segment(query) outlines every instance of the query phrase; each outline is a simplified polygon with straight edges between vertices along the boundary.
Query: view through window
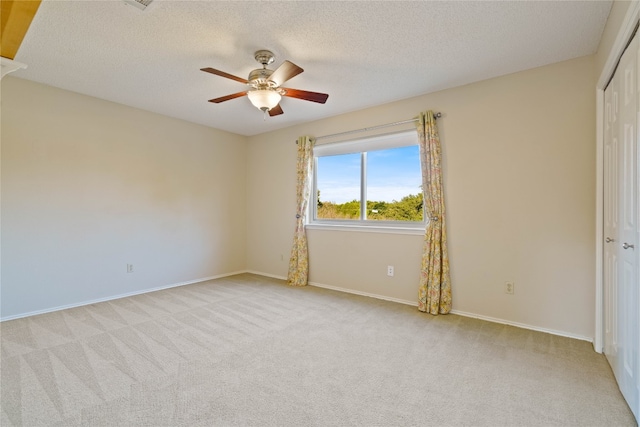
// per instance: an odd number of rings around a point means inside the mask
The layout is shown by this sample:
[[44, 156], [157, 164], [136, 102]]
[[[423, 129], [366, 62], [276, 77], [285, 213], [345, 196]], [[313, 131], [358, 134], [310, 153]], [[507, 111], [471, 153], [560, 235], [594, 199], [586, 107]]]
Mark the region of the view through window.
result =
[[340, 221], [389, 222], [424, 222], [422, 184], [417, 136], [415, 131], [396, 134], [389, 134], [357, 141], [316, 146], [314, 153], [316, 159], [315, 178], [314, 220], [321, 222]]

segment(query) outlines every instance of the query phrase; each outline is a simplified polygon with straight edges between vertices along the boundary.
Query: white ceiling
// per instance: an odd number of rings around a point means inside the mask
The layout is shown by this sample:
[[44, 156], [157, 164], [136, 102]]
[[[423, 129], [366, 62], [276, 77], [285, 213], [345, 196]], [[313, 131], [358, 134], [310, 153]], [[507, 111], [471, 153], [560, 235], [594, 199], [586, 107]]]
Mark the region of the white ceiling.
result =
[[[118, 0], [44, 0], [15, 59], [29, 66], [12, 75], [239, 134], [252, 135], [294, 125], [594, 53], [597, 48], [612, 2], [606, 1], [215, 1], [156, 0], [143, 12]], [[252, 57], [258, 49], [269, 49], [277, 55], [271, 70], [287, 59], [306, 70], [284, 86], [330, 94], [325, 105], [289, 98], [282, 99], [283, 115], [266, 118], [244, 97], [213, 105], [206, 100], [245, 90], [244, 84], [200, 71], [204, 67], [212, 67], [246, 79], [250, 70], [261, 67]]]

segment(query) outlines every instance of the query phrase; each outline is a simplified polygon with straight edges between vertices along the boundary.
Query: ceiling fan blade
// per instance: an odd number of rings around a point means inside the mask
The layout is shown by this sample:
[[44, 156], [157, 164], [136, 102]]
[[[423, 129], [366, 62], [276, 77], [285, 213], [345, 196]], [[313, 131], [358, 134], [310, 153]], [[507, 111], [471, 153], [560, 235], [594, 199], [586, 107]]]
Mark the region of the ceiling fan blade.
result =
[[268, 80], [274, 82], [278, 86], [279, 86], [288, 80], [301, 73], [304, 71], [303, 69], [289, 61], [284, 61], [271, 75]]
[[220, 76], [237, 81], [243, 83], [247, 84], [248, 80], [226, 73], [222, 71], [211, 68], [207, 67], [209, 68], [203, 68], [200, 70], [206, 72]]
[[324, 104], [327, 100], [329, 95], [327, 94], [308, 91], [294, 89], [284, 88], [280, 88], [285, 91], [283, 95], [286, 96], [305, 100], [319, 103]]
[[244, 96], [249, 92], [246, 91], [242, 91], [244, 92], [240, 92], [233, 94], [217, 98], [209, 100], [208, 102], [217, 103], [219, 103], [233, 99]]
[[274, 116], [280, 115], [283, 114], [283, 111], [280, 105], [279, 104], [269, 110], [269, 115], [273, 117]]

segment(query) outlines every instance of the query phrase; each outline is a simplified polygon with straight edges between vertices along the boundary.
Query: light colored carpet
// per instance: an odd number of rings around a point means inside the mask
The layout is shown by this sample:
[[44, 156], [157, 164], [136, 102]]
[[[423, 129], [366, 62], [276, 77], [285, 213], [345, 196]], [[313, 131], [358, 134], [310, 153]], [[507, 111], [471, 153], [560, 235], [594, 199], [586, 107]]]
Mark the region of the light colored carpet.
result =
[[590, 343], [453, 315], [435, 317], [420, 312], [414, 307], [312, 287], [292, 288], [278, 280], [247, 274], [1, 323], [1, 426], [252, 426], [452, 426], [461, 425], [514, 426], [521, 425], [630, 426], [636, 424], [617, 387], [605, 358], [594, 352]]

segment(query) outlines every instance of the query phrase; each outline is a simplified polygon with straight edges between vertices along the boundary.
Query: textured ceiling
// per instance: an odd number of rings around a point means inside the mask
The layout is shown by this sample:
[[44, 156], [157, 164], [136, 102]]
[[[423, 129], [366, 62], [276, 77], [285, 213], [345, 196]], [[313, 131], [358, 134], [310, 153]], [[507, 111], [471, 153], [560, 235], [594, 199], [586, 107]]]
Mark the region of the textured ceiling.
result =
[[[594, 53], [597, 48], [612, 1], [382, 1], [175, 1], [156, 0], [143, 12], [118, 0], [64, 1], [44, 0], [15, 59], [28, 65], [27, 69], [14, 72], [15, 76], [244, 135], [252, 135], [360, 109]], [[213, 67], [244, 78], [259, 65], [252, 57], [257, 49], [271, 49], [277, 57], [272, 70], [287, 58], [306, 71], [290, 80], [286, 87], [329, 93], [326, 105], [289, 98], [282, 99], [283, 115], [265, 118], [245, 97], [218, 104], [207, 103], [209, 99], [245, 90], [244, 84], [200, 71], [204, 67]]]

